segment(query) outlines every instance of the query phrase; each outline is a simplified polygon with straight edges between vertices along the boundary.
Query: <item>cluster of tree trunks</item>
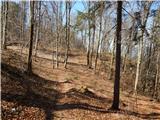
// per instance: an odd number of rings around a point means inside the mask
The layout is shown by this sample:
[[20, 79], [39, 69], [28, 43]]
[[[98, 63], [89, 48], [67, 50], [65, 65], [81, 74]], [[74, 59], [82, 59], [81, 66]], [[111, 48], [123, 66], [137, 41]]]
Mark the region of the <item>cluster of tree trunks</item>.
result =
[[[138, 82], [142, 79], [142, 75], [144, 70], [143, 67], [143, 59], [145, 59], [145, 48], [144, 43], [146, 43], [146, 39], [148, 35], [146, 28], [148, 19], [150, 14], [151, 8], [153, 1], [142, 4], [142, 11], [144, 11], [143, 18], [137, 17], [140, 13], [138, 12], [133, 16], [125, 10], [133, 19], [133, 24], [130, 30], [129, 43], [127, 40], [126, 51], [123, 58], [123, 62], [121, 62], [121, 49], [122, 15], [122, 1], [117, 1], [117, 18], [116, 24], [111, 30], [116, 26], [116, 33], [112, 41], [113, 45], [112, 46], [112, 53], [110, 65], [110, 70], [109, 79], [112, 79], [113, 74], [114, 58], [115, 60], [115, 69], [114, 88], [114, 92], [112, 108], [118, 110], [119, 108], [120, 82], [120, 78], [121, 64], [123, 65], [122, 68], [125, 73], [128, 70], [126, 62], [128, 58], [129, 54], [131, 54], [131, 40], [136, 41], [138, 45], [137, 51], [138, 51], [137, 55], [137, 59], [136, 74], [134, 88], [134, 93], [137, 93], [138, 86]], [[100, 50], [102, 50], [102, 45], [106, 36], [106, 33], [111, 32], [102, 33], [103, 23], [103, 12], [105, 8], [105, 2], [101, 2], [98, 9], [96, 9], [96, 4], [90, 4], [93, 2], [89, 1], [88, 4], [87, 18], [85, 15], [85, 20], [87, 20], [88, 30], [81, 30], [82, 43], [86, 45], [87, 33], [88, 35], [87, 54], [86, 59], [87, 57], [87, 64], [88, 68], [93, 68], [93, 58], [95, 52], [95, 59], [94, 63], [95, 63], [94, 69], [97, 69]], [[36, 1], [30, 1], [30, 28], [29, 32], [30, 34], [28, 43], [29, 47], [28, 60], [28, 64], [27, 69], [28, 73], [32, 73], [32, 52], [34, 48], [34, 56], [37, 56], [38, 45], [41, 38], [42, 32], [41, 24], [42, 24], [42, 1], [34, 2]], [[145, 82], [144, 89], [147, 85], [147, 77], [151, 74], [149, 74], [151, 70], [152, 62], [151, 58], [156, 58], [155, 74], [154, 86], [153, 84], [154, 89], [153, 96], [156, 96], [158, 89], [158, 85], [160, 81], [159, 70], [160, 66], [159, 65], [160, 54], [160, 50], [158, 42], [150, 41], [147, 53], [147, 69], [146, 76], [144, 82]], [[63, 26], [62, 13], [62, 2], [58, 3], [54, 2], [51, 2], [52, 9], [55, 11], [55, 15], [56, 27], [55, 26], [56, 35], [55, 48], [55, 56], [56, 60], [53, 59], [53, 67], [58, 68], [59, 64], [59, 53], [60, 45], [62, 45], [62, 36], [61, 34]], [[67, 68], [68, 61], [69, 55], [72, 31], [71, 24], [71, 10], [72, 6], [71, 1], [66, 1], [65, 6], [66, 24], [64, 28], [65, 34], [65, 47], [64, 64], [64, 68]], [[2, 48], [6, 50], [6, 41], [8, 38], [8, 22], [9, 2], [2, 2], [2, 17], [3, 15], [2, 24]], [[20, 30], [21, 33], [20, 36], [21, 41], [24, 41], [25, 17], [25, 9], [26, 3], [22, 1], [21, 7]], [[95, 49], [96, 37], [96, 28], [97, 30], [96, 21], [97, 18], [99, 18], [99, 22], [98, 26], [99, 26], [97, 46]], [[137, 38], [138, 31], [138, 27], [141, 32], [141, 36]], [[134, 28], [136, 23], [138, 25]], [[54, 7], [56, 4], [56, 10]], [[154, 32], [152, 30], [152, 35]], [[36, 14], [38, 17], [37, 19]], [[35, 38], [35, 43], [34, 41]], [[54, 49], [53, 52], [54, 54]]]

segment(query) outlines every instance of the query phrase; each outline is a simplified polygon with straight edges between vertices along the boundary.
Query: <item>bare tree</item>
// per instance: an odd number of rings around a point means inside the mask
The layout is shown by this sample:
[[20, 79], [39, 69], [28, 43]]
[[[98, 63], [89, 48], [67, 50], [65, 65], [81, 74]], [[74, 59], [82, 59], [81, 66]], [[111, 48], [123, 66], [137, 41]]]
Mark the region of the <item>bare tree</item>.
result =
[[90, 57], [89, 68], [92, 68], [92, 61], [94, 50], [95, 36], [96, 24], [95, 26], [96, 17], [94, 11], [92, 14], [92, 22], [93, 32], [92, 39], [91, 50]]
[[[101, 5], [100, 10], [100, 18], [99, 25], [100, 29], [99, 30], [98, 43], [96, 51], [95, 62], [95, 70], [96, 72], [97, 64], [98, 56], [99, 50], [101, 39], [102, 25], [102, 17], [103, 9], [103, 5]], [[103, 4], [103, 3], [102, 2], [102, 4]]]
[[40, 29], [41, 31], [41, 25], [40, 27], [41, 21], [41, 1], [37, 1], [38, 3], [38, 11], [37, 9], [38, 17], [38, 22], [36, 30], [36, 33], [35, 44], [34, 48], [35, 54], [34, 54], [36, 58], [37, 55], [37, 51], [38, 43], [40, 39], [40, 33], [41, 35], [40, 31], [41, 33]]
[[[143, 47], [144, 36], [145, 38], [144, 34], [146, 33], [146, 25], [149, 15], [149, 11], [153, 2], [147, 2], [149, 3], [145, 3], [147, 4], [143, 6], [146, 13], [144, 17], [144, 20], [142, 24], [141, 24], [138, 22], [140, 25], [142, 38], [139, 40], [138, 45], [138, 56], [137, 61], [136, 76], [134, 90], [135, 94], [137, 91], [137, 87], [139, 78], [140, 70], [141, 60]], [[136, 18], [137, 21], [140, 21], [140, 18], [137, 17], [140, 15], [137, 15]]]
[[56, 35], [57, 36], [56, 41], [56, 68], [58, 68], [58, 49], [59, 35], [59, 7], [57, 3], [57, 9], [56, 22], [57, 26], [56, 31], [57, 32]]
[[154, 89], [154, 94], [152, 95], [156, 96], [156, 94], [158, 87], [157, 89], [158, 83], [160, 78], [159, 73], [160, 72], [159, 67], [160, 54], [160, 50], [158, 48], [157, 55], [156, 68], [156, 75]]
[[111, 59], [110, 68], [109, 79], [112, 79], [113, 71], [113, 67], [115, 56], [115, 41], [116, 37], [115, 35], [113, 42], [113, 46]]
[[6, 49], [6, 45], [7, 33], [7, 29], [8, 15], [8, 9], [9, 3], [10, 2], [6, 1], [4, 3], [4, 14], [3, 27], [3, 34], [2, 38], [3, 36], [2, 41], [2, 48], [5, 49]]
[[68, 56], [69, 50], [70, 36], [70, 20], [71, 6], [71, 2], [70, 1], [66, 1], [66, 50], [65, 54], [64, 67], [67, 68]]
[[116, 38], [117, 36], [116, 45], [116, 58], [115, 71], [115, 75], [114, 88], [114, 92], [113, 103], [111, 108], [117, 110], [119, 109], [119, 102], [120, 86], [120, 74], [121, 58], [121, 32], [122, 16], [122, 1], [118, 1], [117, 4], [118, 4], [117, 7], [117, 23]]
[[28, 61], [28, 66], [27, 71], [28, 73], [32, 73], [32, 53], [33, 43], [34, 29], [34, 9], [35, 1], [30, 1], [30, 35], [29, 48]]
[[21, 32], [20, 36], [21, 42], [24, 41], [24, 35], [25, 21], [26, 13], [25, 6], [26, 8], [26, 3], [27, 2], [23, 1], [21, 3], [21, 15], [20, 22], [21, 28]]
[[87, 66], [89, 66], [90, 62], [90, 48], [91, 44], [90, 46], [91, 42], [91, 30], [90, 29], [91, 25], [91, 21], [90, 18], [91, 20], [90, 16], [91, 18], [90, 11], [90, 4], [91, 4], [89, 0], [88, 5], [88, 16], [89, 16], [88, 20], [88, 24], [89, 30], [88, 28], [89, 32], [88, 34], [89, 40], [88, 39], [89, 44], [88, 42], [87, 53]]

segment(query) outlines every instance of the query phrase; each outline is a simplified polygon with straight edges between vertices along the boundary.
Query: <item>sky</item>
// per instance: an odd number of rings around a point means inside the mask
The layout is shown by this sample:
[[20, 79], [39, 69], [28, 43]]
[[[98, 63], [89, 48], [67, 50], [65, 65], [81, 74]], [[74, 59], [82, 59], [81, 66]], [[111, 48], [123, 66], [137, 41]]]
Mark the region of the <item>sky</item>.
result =
[[[85, 2], [88, 0], [70, 0], [73, 1], [73, 6], [71, 12], [72, 15], [76, 16], [77, 15], [77, 11], [82, 11], [80, 12], [86, 11], [86, 7], [85, 9], [86, 6], [83, 5], [87, 3]], [[160, 5], [160, 1], [158, 0], [154, 0], [157, 1], [157, 2], [152, 5], [151, 9], [155, 9], [154, 10], [158, 8]], [[149, 18], [147, 24], [148, 27], [150, 27], [152, 22], [152, 20], [153, 19]], [[19, 3], [18, 2], [22, 0], [9, 0], [12, 1]], [[129, 7], [125, 9], [128, 11], [132, 11], [130, 7]], [[135, 5], [134, 11], [137, 11], [135, 10], [137, 9]], [[64, 10], [62, 11], [65, 11], [65, 5], [63, 8]], [[47, 0], [42, 0], [45, 1], [49, 1]], [[65, 23], [65, 18], [64, 21]], [[55, 0], [57, 1], [59, 0]], [[62, 0], [64, 1], [66, 0]], [[134, 0], [133, 2], [135, 2]], [[132, 5], [131, 7], [133, 7]]]
[[[72, 1], [76, 4], [73, 5], [72, 12], [76, 14], [77, 10], [80, 11], [84, 11], [85, 9], [83, 3], [84, 3], [89, 0], [70, 0]], [[152, 4], [152, 9], [156, 9], [160, 6], [160, 1], [158, 0], [154, 0], [157, 1], [157, 3], [153, 5]], [[19, 1], [23, 1], [21, 0], [10, 0], [8, 1], [13, 1], [18, 3]], [[135, 2], [135, 0], [128, 0], [126, 1], [131, 1]], [[51, 1], [49, 0], [42, 0], [45, 1]], [[56, 0], [54, 1], [58, 1], [60, 0]], [[66, 0], [61, 0], [64, 1]], [[50, 0], [52, 1], [54, 0]], [[5, 0], [3, 0], [3, 1], [4, 1]], [[159, 2], [158, 2], [158, 1], [159, 1]]]

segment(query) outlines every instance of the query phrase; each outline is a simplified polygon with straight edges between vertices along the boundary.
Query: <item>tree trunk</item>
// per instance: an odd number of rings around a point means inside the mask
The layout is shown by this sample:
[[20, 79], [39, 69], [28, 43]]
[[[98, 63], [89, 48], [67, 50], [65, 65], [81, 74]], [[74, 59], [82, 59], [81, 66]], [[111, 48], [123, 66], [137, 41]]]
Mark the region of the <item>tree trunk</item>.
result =
[[128, 57], [129, 52], [130, 54], [130, 46], [131, 48], [130, 42], [127, 46], [127, 51], [124, 56], [123, 61], [123, 67], [122, 67], [124, 74], [126, 71], [126, 64], [127, 66], [126, 60]]
[[31, 16], [30, 21], [30, 41], [29, 48], [28, 61], [28, 66], [27, 71], [29, 74], [32, 73], [32, 51], [33, 43], [34, 29], [34, 7], [35, 1], [30, 1], [30, 16], [31, 14], [30, 18]]
[[153, 93], [154, 97], [156, 97], [157, 89], [159, 79], [158, 81], [159, 78], [160, 80], [159, 75], [159, 63], [160, 55], [159, 48], [157, 54], [158, 54], [157, 57], [156, 70], [156, 75], [154, 89], [154, 95]]
[[86, 51], [86, 44], [87, 34], [87, 30], [85, 28], [84, 39], [84, 45]]
[[142, 32], [142, 40], [139, 41], [138, 46], [138, 56], [137, 63], [136, 76], [134, 90], [134, 94], [137, 93], [137, 87], [140, 75], [141, 71], [140, 67], [141, 69], [142, 65], [141, 67], [141, 61], [143, 49], [143, 43], [145, 30], [148, 17], [149, 17], [149, 11], [153, 2], [151, 1], [149, 4], [147, 10], [146, 8], [147, 11], [146, 16], [145, 16], [143, 24], [142, 23], [143, 28], [141, 28]]
[[21, 23], [21, 33], [20, 38], [22, 43], [24, 40], [24, 31], [25, 17], [25, 3], [26, 5], [25, 1], [22, 1], [21, 6], [22, 7], [21, 12], [21, 21], [20, 19]]
[[[68, 56], [69, 48], [70, 34], [70, 15], [71, 7], [70, 0], [68, 3], [66, 0], [66, 49], [65, 58], [64, 67], [67, 68]], [[68, 12], [67, 13], [67, 11], [68, 11]]]
[[[90, 45], [91, 39], [90, 32], [90, 28], [89, 31], [89, 36], [88, 34], [89, 38], [89, 41], [87, 49], [87, 66], [89, 66], [90, 62]], [[89, 24], [89, 26], [90, 26], [90, 25]]]
[[66, 49], [64, 62], [64, 66], [66, 69], [67, 64], [66, 60], [68, 56], [68, 52], [67, 48], [68, 46], [68, 2], [66, 0], [66, 37], [65, 35], [66, 39], [65, 37], [66, 41]]
[[114, 92], [113, 103], [111, 108], [117, 110], [119, 109], [119, 102], [120, 86], [120, 72], [121, 56], [121, 31], [122, 15], [122, 1], [118, 1], [117, 4], [118, 2], [117, 9], [117, 23], [116, 38], [117, 36], [116, 45], [116, 58], [115, 71], [115, 75], [114, 88]]
[[[56, 41], [56, 63], [55, 67], [58, 68], [58, 49], [59, 43], [58, 45], [59, 41], [59, 5], [57, 9], [56, 22], [57, 27], [56, 32], [57, 32], [56, 35], [57, 33], [56, 38], [57, 36]], [[57, 4], [58, 4], [58, 3], [57, 2]]]
[[3, 33], [2, 44], [2, 48], [5, 49], [6, 49], [6, 39], [8, 38], [7, 29], [8, 13], [8, 9], [9, 3], [7, 0], [5, 3], [4, 1], [4, 11], [5, 9], [4, 14], [3, 27]]
[[97, 65], [98, 55], [100, 44], [101, 38], [102, 24], [102, 14], [100, 17], [99, 27], [100, 25], [99, 34], [99, 38], [96, 52], [95, 63], [95, 70], [96, 72]]
[[113, 66], [114, 60], [115, 56], [114, 58], [115, 54], [115, 39], [117, 38], [114, 38], [113, 45], [113, 47], [111, 59], [110, 67], [109, 80], [111, 80], [113, 75]]
[[[145, 62], [147, 70], [146, 71], [146, 75], [143, 81], [143, 87], [142, 85], [143, 91], [144, 93], [147, 86], [147, 77], [149, 76], [150, 68], [151, 59], [153, 55], [152, 52], [153, 52], [152, 49], [152, 43], [151, 41], [149, 48], [149, 50], [147, 50], [147, 55], [145, 59], [147, 59], [147, 60], [146, 64]], [[141, 69], [141, 71], [142, 71], [142, 70]]]
[[90, 59], [89, 68], [92, 68], [92, 60], [94, 51], [94, 47], [95, 37], [95, 28], [96, 30], [95, 21], [95, 16], [94, 14], [93, 23], [93, 32], [92, 45], [91, 50]]
[[38, 23], [36, 32], [36, 36], [35, 49], [34, 47], [35, 51], [34, 49], [35, 53], [35, 58], [37, 56], [37, 52], [38, 44], [40, 37], [40, 31], [41, 17], [41, 1], [39, 1], [38, 8]]
[[79, 31], [81, 32], [82, 44], [83, 46], [84, 44], [84, 39], [83, 34], [83, 30]]
[[[62, 23], [63, 19], [62, 10], [63, 12], [63, 3], [61, 0], [60, 4], [59, 17], [59, 23], [60, 21], [59, 25], [60, 25], [59, 29], [59, 33], [63, 33], [63, 28], [62, 30], [63, 26], [62, 24], [64, 23]], [[63, 36], [63, 34], [59, 34], [59, 45], [61, 46], [59, 52], [63, 51], [62, 50], [63, 44], [62, 40]], [[59, 61], [61, 61], [62, 55], [60, 52], [59, 57]]]
[[[3, 29], [4, 19], [4, 10], [5, 12], [4, 7], [4, 2], [2, 0], [1, 5], [1, 29]], [[1, 39], [2, 41], [3, 39], [3, 30], [1, 30], [1, 36], [2, 34]], [[2, 46], [1, 45], [1, 47], [2, 47]]]
[[144, 32], [142, 30], [142, 41], [141, 39], [138, 43], [138, 57], [137, 61], [136, 74], [135, 84], [134, 89], [135, 94], [137, 90], [137, 88], [139, 78], [140, 68], [141, 60], [142, 54], [141, 56], [142, 52], [142, 48], [143, 36]]
[[147, 58], [148, 56], [147, 67], [147, 75], [146, 76], [150, 75], [149, 74], [150, 69], [150, 65], [152, 56], [152, 43], [151, 41], [149, 48], [148, 54]]
[[90, 2], [89, 0], [88, 9], [89, 19], [88, 20], [89, 34], [88, 33], [89, 39], [89, 41], [87, 51], [87, 66], [89, 66], [90, 60], [90, 47], [91, 37], [90, 24]]

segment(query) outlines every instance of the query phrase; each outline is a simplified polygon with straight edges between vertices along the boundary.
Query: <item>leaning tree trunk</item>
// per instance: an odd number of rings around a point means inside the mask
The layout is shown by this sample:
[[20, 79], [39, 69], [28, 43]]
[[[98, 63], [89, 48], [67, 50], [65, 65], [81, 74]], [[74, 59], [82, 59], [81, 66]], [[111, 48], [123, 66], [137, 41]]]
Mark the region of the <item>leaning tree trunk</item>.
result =
[[30, 18], [31, 16], [30, 23], [30, 41], [29, 48], [28, 61], [28, 66], [27, 71], [29, 74], [32, 73], [32, 53], [33, 43], [34, 29], [34, 7], [35, 1], [30, 1]]
[[2, 48], [5, 49], [6, 49], [6, 40], [8, 36], [7, 35], [7, 28], [8, 14], [8, 8], [9, 4], [7, 0], [5, 3], [4, 1], [4, 14], [3, 27], [3, 33], [2, 44]]
[[116, 38], [117, 36], [116, 45], [116, 57], [115, 72], [115, 77], [114, 86], [114, 90], [113, 103], [111, 108], [117, 110], [119, 109], [119, 102], [120, 86], [120, 73], [121, 57], [121, 32], [122, 16], [122, 1], [118, 1], [117, 4], [118, 2], [117, 9], [117, 23]]

